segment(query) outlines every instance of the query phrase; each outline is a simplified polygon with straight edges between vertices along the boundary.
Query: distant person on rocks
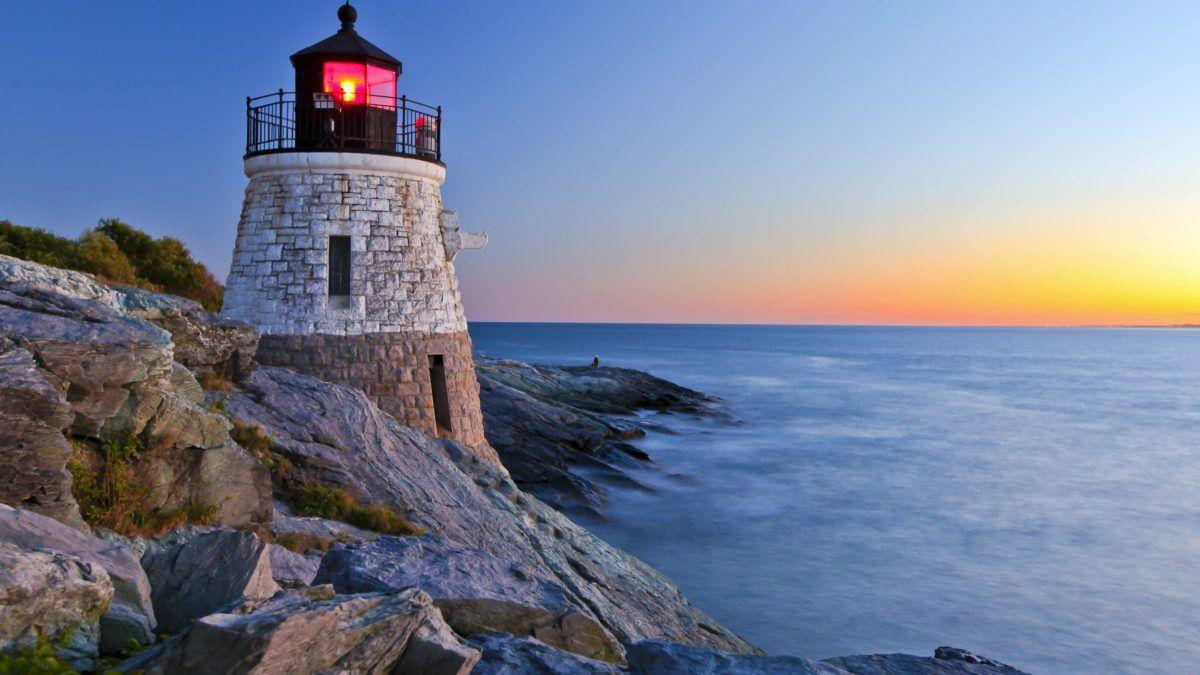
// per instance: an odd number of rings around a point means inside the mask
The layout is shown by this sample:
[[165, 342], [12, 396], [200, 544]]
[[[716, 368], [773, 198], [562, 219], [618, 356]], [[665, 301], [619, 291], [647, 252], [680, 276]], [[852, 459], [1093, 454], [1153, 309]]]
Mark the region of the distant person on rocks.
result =
[[600, 362], [598, 355], [596, 357], [595, 355], [592, 364], [593, 367], [598, 367]]

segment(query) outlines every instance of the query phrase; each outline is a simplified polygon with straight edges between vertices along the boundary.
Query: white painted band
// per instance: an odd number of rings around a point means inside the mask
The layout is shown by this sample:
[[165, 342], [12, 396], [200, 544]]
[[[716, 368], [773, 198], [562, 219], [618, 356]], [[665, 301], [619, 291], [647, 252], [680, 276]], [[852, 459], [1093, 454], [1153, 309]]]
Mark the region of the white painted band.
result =
[[391, 175], [428, 182], [439, 186], [445, 181], [445, 167], [436, 163], [408, 157], [374, 154], [342, 152], [280, 152], [253, 156], [244, 160], [244, 172], [247, 177], [269, 174], [318, 172], [369, 175]]

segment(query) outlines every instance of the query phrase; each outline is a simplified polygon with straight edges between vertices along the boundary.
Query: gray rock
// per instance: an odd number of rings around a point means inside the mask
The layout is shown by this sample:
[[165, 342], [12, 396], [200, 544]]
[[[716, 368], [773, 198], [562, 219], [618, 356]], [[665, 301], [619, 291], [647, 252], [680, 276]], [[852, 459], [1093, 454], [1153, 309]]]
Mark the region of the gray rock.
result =
[[301, 588], [311, 585], [319, 569], [322, 559], [321, 555], [309, 555], [295, 552], [276, 544], [269, 544], [272, 577], [281, 588]]
[[629, 469], [650, 466], [650, 457], [625, 441], [645, 434], [627, 416], [641, 410], [723, 417], [713, 398], [640, 371], [618, 368], [536, 366], [515, 361], [475, 358], [487, 438], [518, 485], [555, 508], [572, 515], [606, 519], [608, 487], [616, 486], [650, 491]]
[[205, 403], [205, 392], [192, 372], [176, 360], [172, 365], [170, 380], [173, 390], [191, 402], [201, 405]]
[[145, 319], [170, 333], [175, 346], [175, 358], [197, 375], [214, 375], [236, 381], [242, 381], [258, 365], [253, 359], [260, 336], [248, 324], [207, 311], [197, 302], [186, 298], [129, 287], [117, 287], [122, 292], [121, 305], [130, 315]]
[[579, 410], [612, 415], [628, 415], [640, 410], [651, 410], [702, 415], [722, 415], [714, 406], [720, 399], [678, 385], [638, 370], [612, 367], [532, 365], [510, 360], [496, 360], [481, 357], [477, 359], [477, 372], [483, 377], [526, 393], [539, 400]]
[[343, 522], [316, 517], [300, 517], [291, 515], [284, 504], [275, 502], [275, 514], [270, 527], [271, 534], [275, 536], [288, 535], [297, 535], [316, 539], [349, 541], [374, 538], [376, 534]]
[[330, 583], [339, 593], [355, 593], [379, 591], [394, 591], [409, 587], [418, 587], [436, 599], [486, 598], [563, 611], [569, 609], [571, 605], [561, 585], [550, 579], [520, 572], [519, 560], [497, 557], [485, 551], [457, 545], [436, 534], [418, 537], [382, 536], [372, 540], [334, 545], [324, 557], [313, 584]]
[[40, 633], [54, 640], [65, 633], [70, 635], [69, 646], [58, 651], [60, 656], [78, 670], [90, 670], [97, 655], [100, 634], [99, 619], [112, 602], [113, 586], [104, 568], [73, 556], [47, 550], [30, 550], [8, 543], [0, 543], [0, 651], [32, 646]]
[[79, 299], [94, 300], [115, 309], [120, 308], [124, 299], [122, 293], [98, 282], [89, 274], [44, 265], [0, 254], [0, 280], [12, 283], [21, 282], [33, 287]]
[[187, 627], [193, 619], [205, 616], [240, 598], [266, 598], [278, 591], [279, 587], [272, 578], [271, 560], [268, 545], [251, 532], [219, 530], [198, 535], [183, 543], [165, 548], [151, 547], [143, 556], [141, 562], [149, 579], [161, 632], [175, 633]]
[[609, 633], [592, 618], [575, 611], [552, 612], [539, 607], [531, 607], [508, 601], [488, 599], [440, 599], [435, 601], [447, 623], [460, 635], [467, 636], [482, 633], [505, 633], [516, 636], [528, 636], [554, 647], [593, 659], [615, 663], [623, 663], [625, 650]]
[[771, 675], [775, 674], [814, 675], [847, 675], [846, 671], [829, 663], [791, 656], [733, 654], [726, 652], [655, 640], [648, 640], [630, 646], [627, 651], [628, 669], [630, 673], [700, 673], [716, 675]]
[[156, 623], [149, 582], [139, 562], [128, 549], [118, 543], [101, 540], [43, 515], [0, 505], [0, 540], [27, 549], [46, 549], [70, 555], [101, 568], [107, 573], [114, 588], [113, 601], [100, 619], [101, 638], [100, 647], [106, 653], [119, 652], [130, 638], [145, 644], [153, 641]]
[[381, 537], [375, 540], [335, 545], [324, 558], [314, 583], [330, 583], [341, 593], [400, 590], [409, 587], [419, 587], [433, 597], [448, 624], [460, 635], [498, 632], [536, 637], [547, 644], [592, 658], [613, 662], [622, 662], [624, 650], [608, 631], [591, 617], [572, 609], [560, 586], [513, 573], [513, 562], [496, 559], [484, 552], [452, 545], [439, 536], [427, 535], [420, 537]]
[[[271, 486], [268, 471], [229, 439], [227, 420], [195, 404], [194, 378], [184, 378], [175, 359], [170, 334], [103, 301], [61, 295], [28, 281], [0, 281], [0, 336], [3, 340], [6, 371], [13, 375], [11, 388], [0, 392], [0, 413], [32, 432], [26, 438], [38, 445], [37, 462], [30, 458], [31, 449], [10, 438], [0, 438], [15, 461], [4, 463], [0, 471], [11, 474], [14, 494], [1, 494], [0, 499], [20, 506], [45, 507], [45, 512], [79, 526], [78, 516], [63, 492], [63, 471], [71, 446], [49, 432], [63, 429], [61, 405], [56, 406], [51, 389], [65, 393], [71, 434], [91, 443], [80, 452], [95, 454], [95, 464], [101, 463], [97, 446], [108, 438], [138, 433], [155, 452], [144, 452], [132, 466], [131, 483], [150, 488], [147, 507], [169, 511], [191, 505], [218, 506], [218, 521], [232, 526], [266, 522], [271, 517]], [[47, 386], [39, 386], [20, 350], [27, 352]], [[20, 497], [32, 489], [44, 491]]]
[[516, 637], [505, 634], [482, 634], [471, 636], [468, 641], [471, 645], [480, 649], [483, 654], [473, 673], [477, 675], [524, 675], [528, 673], [541, 673], [547, 675], [562, 675], [620, 673], [625, 671], [612, 664], [584, 657], [554, 648], [530, 637]]
[[71, 408], [64, 395], [44, 378], [30, 353], [15, 346], [5, 338], [0, 338], [0, 453], [0, 502], [19, 506], [51, 517], [78, 528], [86, 528], [71, 492], [71, 474], [65, 469], [73, 451], [63, 432], [72, 421]]
[[400, 659], [393, 668], [394, 673], [411, 673], [415, 675], [427, 673], [441, 673], [459, 675], [465, 675], [470, 672], [481, 656], [478, 650], [464, 643], [460, 637], [436, 613], [430, 612], [425, 615], [423, 620], [411, 637]]
[[[197, 620], [184, 633], [119, 665], [118, 669], [126, 672], [143, 671], [148, 675], [184, 672], [209, 673], [303, 673], [326, 672], [399, 673], [412, 672], [398, 667], [417, 630], [428, 623], [436, 626], [442, 622], [429, 596], [415, 589], [394, 593], [380, 593], [323, 598], [319, 589], [309, 589], [311, 593], [286, 592], [267, 600], [248, 600]], [[469, 662], [478, 657], [459, 642], [453, 645], [452, 653], [436, 658], [436, 641], [421, 639], [413, 662], [424, 664], [429, 675], [464, 673], [462, 655]], [[449, 639], [448, 628], [437, 627], [437, 631]]]
[[[502, 599], [556, 611], [569, 609], [593, 618], [621, 642], [660, 638], [728, 650], [752, 652], [756, 649], [689, 604], [670, 581], [644, 563], [612, 547], [531, 496], [524, 494], [504, 472], [479, 460], [457, 443], [430, 438], [400, 425], [379, 410], [362, 392], [277, 368], [263, 367], [254, 372], [242, 392], [232, 392], [225, 407], [239, 422], [259, 424], [290, 463], [297, 478], [345, 488], [363, 503], [382, 502], [441, 538], [417, 538], [418, 548], [394, 544], [399, 555], [432, 555], [434, 561], [417, 569], [438, 570], [438, 555], [471, 562], [470, 572], [458, 578], [470, 593], [456, 592], [456, 597]], [[486, 594], [485, 589], [505, 589], [503, 594]]]
[[1008, 665], [957, 648], [944, 646], [936, 648], [934, 657], [922, 657], [906, 654], [882, 654], [849, 656], [827, 659], [823, 662], [837, 666], [855, 675], [948, 675], [959, 674], [982, 675], [1026, 675], [1021, 671]]

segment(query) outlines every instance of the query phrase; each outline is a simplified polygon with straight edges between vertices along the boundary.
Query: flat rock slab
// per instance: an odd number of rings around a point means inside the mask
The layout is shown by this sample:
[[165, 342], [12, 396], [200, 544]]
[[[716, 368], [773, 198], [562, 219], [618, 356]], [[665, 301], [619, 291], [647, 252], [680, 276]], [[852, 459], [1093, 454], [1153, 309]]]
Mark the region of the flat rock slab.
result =
[[222, 530], [197, 535], [183, 543], [164, 548], [151, 547], [140, 560], [151, 583], [153, 603], [157, 610], [160, 632], [175, 633], [187, 627], [193, 619], [203, 617], [240, 598], [267, 598], [280, 589], [272, 577], [271, 558], [268, 544], [252, 533]]
[[882, 654], [849, 656], [827, 659], [823, 662], [834, 665], [854, 675], [1029, 675], [1016, 668], [958, 648], [944, 646], [936, 648], [934, 657], [922, 657], [906, 654]]
[[847, 671], [828, 663], [799, 657], [789, 656], [736, 654], [657, 640], [648, 640], [630, 646], [627, 651], [628, 669], [630, 673], [706, 673], [716, 675], [847, 675]]
[[[423, 672], [429, 675], [460, 675], [469, 671], [479, 657], [478, 651], [454, 639], [427, 595], [415, 588], [395, 593], [378, 593], [332, 597], [332, 589], [286, 592], [268, 600], [249, 600], [195, 621], [184, 633], [119, 665], [119, 671], [162, 675], [177, 673], [314, 673], [318, 672], [395, 673]], [[438, 638], [453, 642], [445, 650], [438, 651]], [[433, 631], [420, 638], [413, 639], [423, 627]], [[407, 662], [405, 656], [410, 645], [416, 650]], [[423, 670], [410, 670], [418, 664]]]
[[469, 637], [470, 644], [481, 650], [482, 656], [473, 673], [477, 675], [524, 675], [528, 673], [538, 673], [546, 675], [587, 675], [628, 672], [612, 664], [584, 657], [551, 647], [531, 637], [516, 637], [506, 634], [480, 634]]

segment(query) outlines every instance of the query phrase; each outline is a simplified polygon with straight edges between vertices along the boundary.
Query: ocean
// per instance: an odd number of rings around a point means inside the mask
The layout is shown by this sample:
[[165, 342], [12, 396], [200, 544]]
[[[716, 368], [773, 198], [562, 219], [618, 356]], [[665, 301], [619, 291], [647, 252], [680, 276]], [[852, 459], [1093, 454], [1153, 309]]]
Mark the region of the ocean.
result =
[[657, 415], [669, 431], [636, 441], [657, 463], [638, 475], [654, 492], [612, 489], [612, 520], [582, 523], [611, 543], [645, 560], [673, 579], [697, 607], [767, 651], [821, 658], [846, 654], [900, 652], [929, 655], [937, 645], [959, 646], [1037, 673], [1196, 672], [1200, 663], [1200, 334], [1182, 329], [919, 328], [474, 323], [471, 330], [477, 353], [537, 363], [585, 364], [598, 354], [604, 364], [636, 368], [720, 397], [733, 422]]

